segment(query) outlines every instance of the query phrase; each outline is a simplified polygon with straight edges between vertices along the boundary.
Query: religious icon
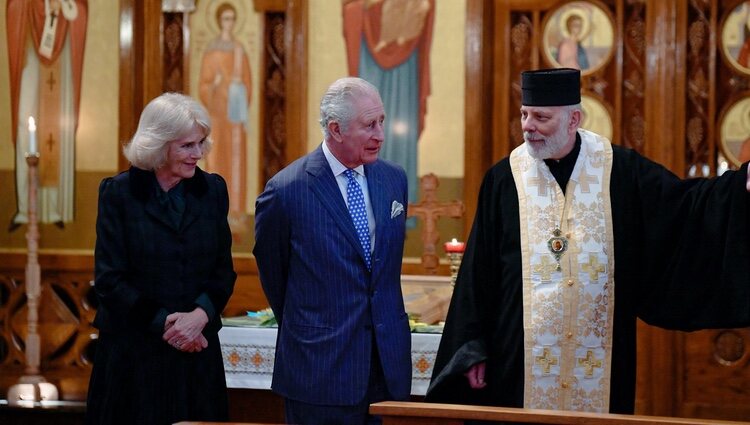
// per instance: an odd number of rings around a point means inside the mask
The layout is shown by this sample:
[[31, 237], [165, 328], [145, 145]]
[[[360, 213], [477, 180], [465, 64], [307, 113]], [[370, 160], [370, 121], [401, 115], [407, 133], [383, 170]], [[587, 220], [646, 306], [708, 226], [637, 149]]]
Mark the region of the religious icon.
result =
[[563, 5], [550, 13], [545, 19], [543, 41], [543, 49], [547, 60], [553, 67], [563, 67], [579, 69], [583, 75], [593, 72], [604, 66], [610, 59], [614, 52], [614, 35], [613, 22], [610, 14], [601, 7], [591, 2], [585, 1], [574, 1]]
[[418, 140], [423, 131], [428, 97], [431, 91], [430, 78], [430, 53], [436, 5], [435, 0], [342, 0], [343, 31], [349, 75], [360, 77], [372, 83], [379, 89], [387, 118], [384, 130], [386, 143], [382, 145], [379, 157], [400, 164], [406, 170], [410, 202], [416, 201], [418, 184], [417, 167]]
[[743, 163], [750, 160], [750, 92], [747, 96], [727, 107], [721, 116], [720, 125], [720, 136], [719, 145], [722, 152], [727, 159], [733, 166], [738, 167]]
[[559, 228], [557, 228], [553, 231], [553, 235], [548, 241], [548, 249], [555, 259], [557, 263], [556, 270], [559, 271], [561, 270], [560, 260], [563, 254], [567, 251], [568, 245], [568, 239], [564, 236]]
[[744, 74], [750, 74], [750, 1], [745, 1], [734, 7], [729, 14], [724, 17], [721, 29], [720, 50], [724, 59], [733, 69]]
[[10, 80], [12, 123], [12, 135], [16, 148], [16, 171], [17, 211], [11, 222], [11, 229], [28, 222], [28, 171], [24, 155], [30, 139], [27, 120], [30, 116], [36, 117], [36, 129], [39, 145], [39, 179], [38, 206], [39, 220], [43, 223], [54, 223], [61, 227], [74, 219], [75, 153], [76, 130], [79, 120], [79, 110], [88, 14], [88, 0], [8, 0], [7, 5], [7, 33]]
[[191, 90], [208, 110], [212, 124], [211, 138], [213, 142], [212, 153], [205, 158], [204, 167], [206, 171], [220, 174], [226, 180], [230, 203], [229, 221], [236, 243], [240, 236], [249, 232], [249, 199], [253, 198], [249, 191], [252, 169], [250, 158], [256, 157], [251, 152], [252, 129], [251, 122], [256, 122], [250, 113], [253, 90], [251, 73], [249, 48], [258, 31], [251, 23], [253, 15], [246, 2], [235, 0], [213, 0], [198, 3], [196, 12], [191, 16], [191, 26], [194, 36], [190, 46], [197, 61], [191, 64], [198, 78], [191, 81]]
[[581, 128], [592, 131], [605, 137], [611, 141], [613, 137], [613, 125], [610, 113], [606, 106], [599, 100], [590, 95], [582, 94], [581, 97], [582, 119]]

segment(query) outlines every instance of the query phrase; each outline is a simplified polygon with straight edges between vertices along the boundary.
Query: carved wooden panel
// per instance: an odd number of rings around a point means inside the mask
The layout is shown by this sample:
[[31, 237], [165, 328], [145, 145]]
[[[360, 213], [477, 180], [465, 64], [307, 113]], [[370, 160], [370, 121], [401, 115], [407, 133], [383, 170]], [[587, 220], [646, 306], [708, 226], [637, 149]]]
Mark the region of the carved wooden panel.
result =
[[708, 1], [694, 1], [688, 3], [687, 17], [686, 62], [687, 82], [685, 114], [686, 118], [686, 146], [685, 155], [686, 165], [685, 174], [691, 177], [715, 175], [714, 150], [714, 136], [713, 101], [711, 95], [713, 82], [714, 46], [711, 40], [711, 35], [716, 33], [715, 9]]
[[[97, 304], [92, 287], [93, 271], [88, 260], [75, 260], [73, 265], [52, 270], [48, 256], [43, 262], [41, 285], [42, 289], [39, 301], [39, 322], [38, 331], [41, 343], [40, 367], [43, 377], [57, 385], [63, 399], [84, 400], [96, 347], [97, 331], [92, 325]], [[0, 270], [0, 393], [5, 394], [9, 386], [13, 385], [24, 372], [26, 359], [24, 350], [27, 328], [27, 307], [22, 256], [3, 256], [6, 265]]]
[[186, 50], [184, 33], [186, 30], [183, 23], [185, 19], [185, 13], [163, 13], [163, 91], [168, 92], [184, 92], [188, 77], [185, 73], [185, 63], [189, 60], [185, 55]]
[[750, 332], [750, 328], [740, 329], [709, 330], [680, 335], [678, 348], [683, 354], [683, 361], [678, 370], [681, 381], [678, 387], [677, 396], [679, 400], [677, 414], [681, 416], [747, 420], [750, 416]]
[[510, 46], [511, 54], [510, 72], [511, 80], [511, 86], [509, 91], [510, 99], [509, 136], [511, 149], [521, 144], [523, 140], [523, 135], [520, 124], [521, 89], [520, 82], [520, 73], [525, 70], [532, 69], [537, 55], [533, 42], [534, 26], [532, 13], [525, 11], [513, 11], [511, 15]]
[[646, 36], [645, 31], [646, 9], [645, 0], [632, 0], [621, 6], [623, 11], [623, 22], [621, 48], [623, 55], [622, 60], [621, 85], [623, 93], [622, 110], [621, 114], [620, 145], [641, 151], [644, 145], [645, 133], [644, 105], [645, 97]]
[[286, 53], [284, 41], [285, 25], [285, 13], [266, 13], [264, 29], [264, 48], [262, 96], [264, 106], [261, 119], [263, 126], [261, 133], [261, 175], [259, 181], [261, 191], [267, 181], [287, 164], [286, 103], [286, 82], [288, 77], [285, 65]]

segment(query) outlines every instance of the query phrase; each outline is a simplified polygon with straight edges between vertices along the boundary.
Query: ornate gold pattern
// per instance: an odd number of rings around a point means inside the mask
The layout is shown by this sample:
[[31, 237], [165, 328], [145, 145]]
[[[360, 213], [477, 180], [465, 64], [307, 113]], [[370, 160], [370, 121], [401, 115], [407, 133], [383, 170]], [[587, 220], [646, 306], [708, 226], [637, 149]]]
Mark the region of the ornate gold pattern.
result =
[[[612, 340], [611, 330], [614, 307], [614, 265], [611, 209], [609, 199], [609, 175], [612, 165], [612, 151], [608, 140], [586, 130], [579, 130], [582, 140], [581, 151], [564, 195], [544, 162], [531, 159], [525, 146], [518, 147], [511, 154], [511, 167], [519, 195], [523, 281], [525, 360], [526, 373], [524, 407], [531, 408], [575, 410], [603, 412], [608, 411], [609, 381]], [[558, 258], [559, 269], [550, 270], [551, 258]]]
[[542, 374], [549, 375], [552, 367], [558, 365], [558, 361], [559, 357], [551, 355], [551, 351], [549, 348], [545, 347], [542, 355], [535, 358], [535, 363], [541, 367]]

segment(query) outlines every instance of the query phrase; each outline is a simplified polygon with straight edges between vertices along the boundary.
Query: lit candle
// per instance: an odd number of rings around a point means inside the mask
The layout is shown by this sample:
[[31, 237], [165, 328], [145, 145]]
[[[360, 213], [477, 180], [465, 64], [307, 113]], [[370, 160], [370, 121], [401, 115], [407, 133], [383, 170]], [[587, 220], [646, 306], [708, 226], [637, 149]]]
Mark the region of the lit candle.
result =
[[36, 126], [34, 118], [31, 115], [28, 119], [29, 141], [29, 154], [35, 154], [37, 151], [36, 130]]
[[465, 249], [465, 243], [463, 242], [458, 242], [456, 238], [454, 238], [449, 242], [445, 242], [444, 247], [446, 253], [463, 253]]

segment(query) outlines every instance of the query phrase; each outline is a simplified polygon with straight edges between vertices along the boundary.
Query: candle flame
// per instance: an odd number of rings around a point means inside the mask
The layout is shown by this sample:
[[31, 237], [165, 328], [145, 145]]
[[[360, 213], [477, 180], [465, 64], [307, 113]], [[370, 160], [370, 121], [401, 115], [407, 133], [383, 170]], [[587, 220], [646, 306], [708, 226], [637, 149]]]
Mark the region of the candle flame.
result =
[[451, 243], [454, 244], [458, 243], [457, 239], [456, 238], [452, 238]]
[[29, 116], [28, 121], [28, 128], [30, 132], [36, 131], [36, 126], [34, 118], [35, 117]]

